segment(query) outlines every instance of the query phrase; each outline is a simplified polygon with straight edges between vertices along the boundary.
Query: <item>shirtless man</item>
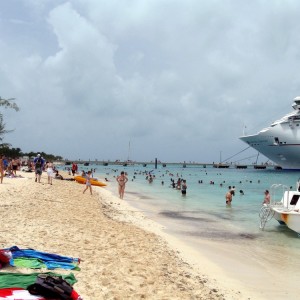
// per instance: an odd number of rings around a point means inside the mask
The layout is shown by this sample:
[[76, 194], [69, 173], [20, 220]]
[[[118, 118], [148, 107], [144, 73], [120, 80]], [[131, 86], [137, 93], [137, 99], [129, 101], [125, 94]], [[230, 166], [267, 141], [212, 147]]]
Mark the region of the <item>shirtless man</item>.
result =
[[231, 190], [227, 192], [225, 197], [226, 199], [226, 205], [230, 206], [232, 201], [232, 197], [234, 193], [234, 192], [235, 191]]
[[12, 159], [11, 163], [11, 167], [13, 175], [16, 176], [17, 176], [16, 170], [17, 172], [19, 162], [18, 159]]
[[125, 190], [125, 185], [128, 180], [128, 179], [125, 175], [124, 171], [121, 172], [121, 173], [116, 179], [119, 185], [118, 189], [119, 191], [120, 199], [123, 199], [124, 194]]

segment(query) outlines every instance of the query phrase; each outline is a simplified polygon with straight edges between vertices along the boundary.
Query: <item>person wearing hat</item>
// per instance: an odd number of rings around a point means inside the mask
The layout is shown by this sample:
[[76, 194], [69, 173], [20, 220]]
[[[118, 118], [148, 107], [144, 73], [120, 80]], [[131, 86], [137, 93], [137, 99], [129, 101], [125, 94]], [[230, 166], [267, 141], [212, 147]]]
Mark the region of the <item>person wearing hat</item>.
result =
[[37, 156], [34, 160], [35, 172], [35, 182], [39, 182], [40, 183], [41, 176], [42, 174], [43, 164], [44, 166], [44, 161], [40, 154], [37, 154]]

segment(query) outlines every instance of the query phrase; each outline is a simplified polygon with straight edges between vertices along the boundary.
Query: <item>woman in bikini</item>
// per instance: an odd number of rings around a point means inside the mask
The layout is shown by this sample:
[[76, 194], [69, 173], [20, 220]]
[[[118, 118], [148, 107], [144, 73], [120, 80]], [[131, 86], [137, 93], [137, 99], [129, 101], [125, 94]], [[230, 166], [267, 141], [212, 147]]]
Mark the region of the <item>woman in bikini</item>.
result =
[[125, 175], [124, 171], [121, 172], [121, 173], [116, 179], [119, 185], [118, 189], [119, 191], [120, 199], [123, 199], [124, 195], [126, 182], [128, 181], [128, 179]]

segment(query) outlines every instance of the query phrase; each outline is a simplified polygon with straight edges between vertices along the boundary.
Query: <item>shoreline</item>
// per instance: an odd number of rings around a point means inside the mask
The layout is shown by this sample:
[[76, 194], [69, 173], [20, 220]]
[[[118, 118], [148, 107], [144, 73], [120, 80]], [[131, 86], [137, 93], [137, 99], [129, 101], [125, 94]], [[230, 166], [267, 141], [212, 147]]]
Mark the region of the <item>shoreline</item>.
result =
[[[45, 173], [43, 174], [41, 183], [34, 183], [34, 173], [17, 172], [25, 178], [5, 178], [0, 188], [1, 197], [0, 214], [4, 221], [0, 233], [0, 248], [7, 248], [15, 245], [21, 248], [30, 248], [42, 251], [80, 258], [81, 262], [80, 266], [81, 270], [73, 272], [78, 281], [73, 287], [85, 300], [94, 299], [222, 299], [242, 299], [241, 293], [233, 291], [223, 291], [214, 280], [198, 273], [180, 257], [179, 253], [171, 248], [164, 238], [152, 232], [140, 228], [134, 222], [137, 218], [137, 212], [129, 213], [128, 209], [118, 204], [119, 199], [113, 196], [108, 190], [102, 189], [93, 195], [82, 194], [84, 186], [71, 181], [53, 180], [53, 185], [48, 185]], [[5, 267], [2, 271], [28, 273], [34, 270], [22, 268]], [[157, 225], [138, 212], [142, 221], [157, 230]], [[121, 213], [123, 220], [115, 220]], [[66, 271], [58, 269], [58, 273], [65, 274]]]
[[[242, 252], [236, 252], [236, 245], [218, 241], [210, 241], [197, 238], [184, 237], [176, 233], [176, 229], [171, 227], [167, 219], [161, 217], [146, 206], [141, 205], [135, 206], [138, 196], [145, 197], [129, 187], [125, 193], [124, 201], [117, 198], [114, 204], [116, 209], [120, 209], [126, 211], [126, 205], [129, 206], [128, 210], [136, 210], [144, 216], [140, 219], [135, 220], [136, 225], [146, 230], [151, 231], [165, 239], [170, 247], [186, 262], [200, 274], [206, 276], [221, 290], [227, 293], [236, 295], [239, 294], [239, 299], [268, 299], [270, 296], [273, 299], [281, 299], [284, 297], [291, 299], [298, 296], [296, 290], [292, 288], [292, 283], [296, 278], [296, 274], [289, 274], [290, 280], [286, 279], [282, 280], [276, 262], [276, 258], [268, 255], [264, 249], [257, 249], [255, 243], [246, 243], [237, 247]], [[144, 223], [143, 218], [150, 219], [157, 225], [152, 227]], [[109, 187], [114, 195], [117, 191], [117, 187]], [[275, 282], [281, 281], [285, 288], [280, 287]], [[261, 260], [262, 257], [268, 261]], [[172, 222], [171, 226], [175, 226]], [[288, 270], [284, 270], [283, 274]]]
[[[207, 286], [214, 290], [219, 290], [225, 295], [224, 299], [266, 299], [266, 298], [248, 289], [240, 282], [233, 278], [229, 278], [225, 271], [210, 256], [210, 258], [202, 251], [197, 250], [186, 242], [181, 240], [180, 237], [169, 232], [163, 222], [160, 222], [163, 218], [154, 221], [149, 217], [143, 211], [132, 204], [138, 199], [132, 194], [128, 197], [125, 190], [125, 194], [123, 201], [117, 197], [117, 185], [113, 183], [105, 192], [110, 193], [114, 196], [113, 200], [105, 203], [114, 209], [114, 218], [122, 222], [129, 222], [143, 229], [143, 230], [152, 232], [165, 240], [167, 244], [183, 262], [189, 265], [194, 276], [200, 276], [205, 282]], [[221, 243], [209, 243], [205, 241], [201, 245], [207, 249], [216, 250]]]

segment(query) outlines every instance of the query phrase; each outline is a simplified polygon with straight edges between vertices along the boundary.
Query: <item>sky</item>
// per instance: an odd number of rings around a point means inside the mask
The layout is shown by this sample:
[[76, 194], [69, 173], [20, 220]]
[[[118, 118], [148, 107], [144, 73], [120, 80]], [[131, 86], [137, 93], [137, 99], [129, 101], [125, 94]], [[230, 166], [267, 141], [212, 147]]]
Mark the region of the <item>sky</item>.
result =
[[246, 150], [239, 157], [234, 156], [248, 146], [238, 139], [244, 133], [255, 133], [291, 111], [294, 98], [300, 95], [300, 24], [299, 20], [300, 2], [296, 0], [255, 0], [249, 1], [229, 0], [89, 0], [0, 0], [0, 97], [5, 98], [14, 98], [20, 109], [19, 113], [1, 108], [7, 128], [15, 131], [6, 135], [3, 142], [21, 148], [23, 152], [42, 151], [69, 159], [152, 161], [156, 158], [165, 162], [217, 162], [233, 156], [232, 160], [250, 164], [257, 152]]

